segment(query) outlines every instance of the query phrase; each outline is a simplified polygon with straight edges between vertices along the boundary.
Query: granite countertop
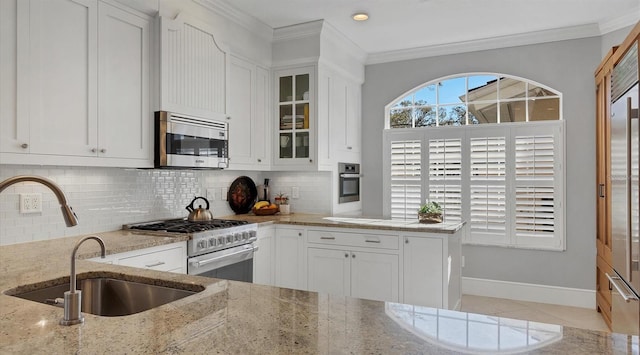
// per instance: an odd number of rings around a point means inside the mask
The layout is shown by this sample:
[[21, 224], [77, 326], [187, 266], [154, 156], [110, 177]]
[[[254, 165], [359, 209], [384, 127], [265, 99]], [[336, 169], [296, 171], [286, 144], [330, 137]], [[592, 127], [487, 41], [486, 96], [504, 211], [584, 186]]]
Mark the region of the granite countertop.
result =
[[413, 232], [419, 232], [452, 234], [458, 231], [464, 226], [465, 222], [426, 224], [422, 224], [417, 221], [401, 221], [378, 218], [362, 217], [336, 217], [319, 214], [295, 213], [284, 215], [278, 214], [267, 216], [258, 216], [251, 213], [247, 214], [232, 215], [221, 217], [225, 219], [246, 220], [253, 223], [269, 223], [310, 226], [347, 228], [381, 230], [387, 230]]
[[[81, 260], [77, 262], [78, 273], [111, 273], [132, 279], [149, 278], [160, 284], [187, 284], [206, 288], [202, 292], [144, 312], [124, 317], [103, 317], [85, 314], [85, 324], [67, 327], [57, 325], [64, 311], [60, 308], [21, 299], [4, 294], [8, 290], [20, 286], [68, 276], [71, 250], [80, 236], [53, 240], [4, 246], [0, 249], [0, 354], [208, 354], [213, 353], [236, 354], [362, 354], [455, 354], [468, 352], [493, 354], [501, 350], [541, 354], [626, 353], [638, 348], [638, 337], [584, 330], [573, 328], [391, 303], [372, 301], [238, 282], [146, 270]], [[104, 240], [110, 253], [180, 241], [175, 239], [118, 232], [98, 233]], [[89, 240], [79, 250], [80, 257], [87, 258], [98, 254], [98, 244]]]

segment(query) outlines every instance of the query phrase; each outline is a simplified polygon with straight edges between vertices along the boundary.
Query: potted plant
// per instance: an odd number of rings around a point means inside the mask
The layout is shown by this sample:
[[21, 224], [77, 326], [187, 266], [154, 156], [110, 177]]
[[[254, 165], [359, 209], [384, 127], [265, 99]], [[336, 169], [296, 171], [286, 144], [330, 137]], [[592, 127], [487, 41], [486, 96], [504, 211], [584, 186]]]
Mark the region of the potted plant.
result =
[[275, 204], [279, 206], [280, 212], [281, 214], [285, 215], [290, 213], [290, 210], [289, 199], [287, 195], [281, 192], [279, 193], [278, 193], [274, 199], [275, 200]]
[[418, 211], [418, 217], [420, 223], [442, 223], [442, 208], [437, 202], [433, 201], [432, 202], [428, 202], [420, 207]]

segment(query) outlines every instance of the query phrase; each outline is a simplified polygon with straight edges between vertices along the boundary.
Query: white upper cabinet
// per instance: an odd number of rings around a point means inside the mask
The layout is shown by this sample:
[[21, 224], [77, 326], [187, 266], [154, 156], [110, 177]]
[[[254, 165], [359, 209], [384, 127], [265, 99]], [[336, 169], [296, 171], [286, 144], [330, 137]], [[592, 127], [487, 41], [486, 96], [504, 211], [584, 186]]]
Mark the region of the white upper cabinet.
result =
[[274, 73], [276, 104], [274, 113], [275, 121], [274, 162], [274, 166], [307, 169], [315, 167], [315, 144], [316, 134], [315, 129], [316, 125], [315, 118], [315, 67], [310, 66], [279, 70]]
[[160, 49], [160, 110], [176, 112], [207, 118], [221, 120], [226, 119], [228, 106], [227, 95], [228, 70], [229, 66], [228, 52], [220, 42], [215, 39], [214, 30], [209, 26], [194, 19], [173, 19], [161, 18]]
[[230, 169], [255, 170], [265, 170], [269, 168], [270, 156], [268, 128], [269, 106], [269, 70], [232, 55], [230, 59], [229, 82], [229, 143]]
[[338, 162], [358, 163], [361, 161], [361, 140], [360, 136], [361, 116], [361, 85], [364, 80], [364, 65], [365, 53], [333, 27], [322, 20], [274, 30], [273, 63], [275, 68], [274, 75], [274, 119], [273, 166], [279, 170], [314, 170], [337, 171]]
[[153, 142], [151, 138], [151, 120], [149, 86], [150, 19], [137, 16], [101, 2], [99, 9], [98, 52], [98, 106], [98, 149], [103, 157], [148, 159], [151, 155]]
[[[3, 30], [2, 52], [15, 53], [16, 62], [1, 68], [3, 77], [15, 78], [15, 110], [3, 111], [0, 117], [2, 125], [0, 157], [3, 163], [58, 165], [153, 167], [151, 143], [151, 121], [149, 101], [149, 63], [151, 18], [141, 13], [92, 0], [21, 0], [14, 2], [3, 2], [3, 6], [14, 4], [16, 17], [7, 22], [15, 25], [15, 31]], [[3, 21], [11, 16], [3, 12]]]
[[319, 137], [327, 137], [319, 139], [318, 158], [321, 166], [332, 167], [338, 162], [360, 163], [361, 143], [360, 135], [361, 123], [361, 84], [324, 66], [320, 66], [319, 75], [320, 76], [318, 102], [318, 120], [319, 124], [318, 133]]
[[18, 73], [18, 124], [25, 124], [29, 126], [28, 151], [34, 154], [85, 156], [95, 156], [98, 148], [97, 135], [98, 122], [97, 111], [97, 51], [98, 8], [96, 0], [61, 1], [41, 0], [18, 1], [18, 67], [26, 66], [25, 70]]

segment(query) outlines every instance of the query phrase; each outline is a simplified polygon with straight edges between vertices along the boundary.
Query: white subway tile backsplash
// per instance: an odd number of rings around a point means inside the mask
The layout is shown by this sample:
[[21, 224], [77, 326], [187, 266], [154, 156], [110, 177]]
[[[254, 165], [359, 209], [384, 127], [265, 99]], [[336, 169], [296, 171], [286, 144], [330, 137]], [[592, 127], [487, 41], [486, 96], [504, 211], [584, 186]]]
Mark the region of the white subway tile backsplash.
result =
[[[216, 217], [233, 214], [226, 200], [226, 192], [233, 181], [240, 176], [250, 176], [258, 186], [270, 177], [272, 196], [281, 191], [291, 195], [291, 186], [298, 186], [301, 198], [290, 200], [293, 212], [329, 213], [331, 209], [330, 191], [331, 187], [331, 174], [326, 172], [262, 172], [161, 170], [73, 167], [47, 167], [20, 165], [0, 165], [0, 181], [15, 175], [40, 175], [55, 181], [64, 191], [69, 203], [79, 217], [79, 225], [68, 229], [61, 216], [58, 202], [54, 194], [44, 186], [34, 183], [23, 183], [11, 186], [0, 194], [0, 245], [29, 242], [34, 240], [51, 239], [67, 236], [96, 233], [118, 229], [124, 224], [167, 218], [178, 218], [187, 216], [185, 207], [196, 196], [206, 196], [207, 189], [216, 189], [221, 196], [210, 198], [211, 209]], [[26, 215], [19, 213], [19, 193], [38, 192], [43, 194], [43, 213]]]

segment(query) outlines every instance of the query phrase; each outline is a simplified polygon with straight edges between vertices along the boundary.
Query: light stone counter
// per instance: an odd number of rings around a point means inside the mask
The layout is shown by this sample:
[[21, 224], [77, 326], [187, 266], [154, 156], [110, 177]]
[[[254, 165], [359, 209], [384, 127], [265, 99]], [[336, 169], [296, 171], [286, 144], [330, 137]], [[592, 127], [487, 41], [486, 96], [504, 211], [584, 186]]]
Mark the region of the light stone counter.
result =
[[[70, 252], [79, 237], [68, 238], [0, 247], [0, 323], [0, 354], [322, 354], [454, 354], [473, 352], [495, 354], [499, 343], [503, 351], [542, 354], [622, 354], [638, 350], [638, 338], [559, 326], [373, 301], [369, 301], [259, 285], [138, 269], [78, 260], [78, 273], [117, 273], [132, 278], [153, 278], [157, 284], [176, 283], [207, 287], [204, 291], [154, 309], [124, 317], [102, 317], [86, 314], [85, 324], [67, 327], [59, 326], [58, 321], [63, 315], [63, 309], [5, 295], [5, 291], [20, 286], [68, 276]], [[172, 238], [153, 237], [123, 232], [100, 233], [111, 253], [174, 242]], [[94, 257], [98, 252], [97, 243], [88, 240], [80, 249], [81, 258]]]
[[253, 223], [267, 223], [310, 226], [347, 228], [362, 229], [387, 230], [413, 232], [425, 232], [430, 233], [453, 234], [459, 230], [464, 226], [465, 222], [428, 224], [422, 224], [417, 221], [400, 221], [375, 218], [335, 217], [318, 214], [294, 213], [287, 215], [282, 215], [279, 213], [269, 216], [257, 216], [252, 213], [245, 214], [225, 216], [221, 218], [227, 219], [246, 220]]

